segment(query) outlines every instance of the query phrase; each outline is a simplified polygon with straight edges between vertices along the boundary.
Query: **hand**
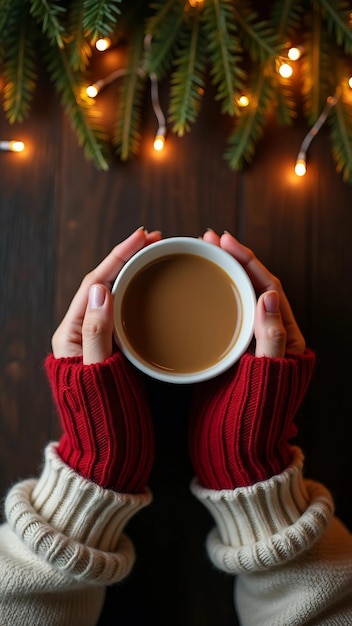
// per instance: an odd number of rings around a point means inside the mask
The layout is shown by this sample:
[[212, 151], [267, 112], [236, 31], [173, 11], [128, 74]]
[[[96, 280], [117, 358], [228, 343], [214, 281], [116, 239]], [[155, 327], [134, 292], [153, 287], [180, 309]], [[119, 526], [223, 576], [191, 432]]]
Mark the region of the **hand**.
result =
[[292, 462], [292, 449], [289, 442], [296, 433], [294, 418], [307, 390], [313, 371], [315, 358], [313, 353], [305, 348], [305, 342], [296, 322], [280, 281], [268, 271], [249, 249], [241, 244], [227, 232], [220, 237], [211, 230], [204, 234], [204, 240], [219, 246], [239, 261], [249, 275], [258, 296], [255, 320], [255, 332], [256, 342], [255, 355], [248, 352], [231, 368], [223, 374], [194, 388], [189, 427], [189, 449], [195, 472], [200, 483], [207, 488], [219, 490], [247, 486], [280, 473]]
[[286, 352], [294, 354], [302, 354], [305, 349], [305, 341], [295, 319], [290, 305], [279, 280], [259, 261], [251, 250], [240, 243], [229, 233], [224, 233], [221, 237], [209, 229], [203, 236], [203, 240], [217, 245], [225, 250], [241, 263], [251, 280], [258, 296], [255, 320], [256, 356], [283, 357]]
[[117, 245], [103, 261], [92, 271], [86, 275], [73, 299], [63, 320], [53, 335], [52, 342], [54, 358], [78, 356], [83, 356], [83, 363], [88, 364], [102, 362], [112, 354], [113, 323], [113, 299], [110, 292], [113, 282], [124, 265], [133, 255], [145, 246], [157, 241], [161, 238], [159, 231], [147, 232], [142, 228], [137, 230], [129, 237]]

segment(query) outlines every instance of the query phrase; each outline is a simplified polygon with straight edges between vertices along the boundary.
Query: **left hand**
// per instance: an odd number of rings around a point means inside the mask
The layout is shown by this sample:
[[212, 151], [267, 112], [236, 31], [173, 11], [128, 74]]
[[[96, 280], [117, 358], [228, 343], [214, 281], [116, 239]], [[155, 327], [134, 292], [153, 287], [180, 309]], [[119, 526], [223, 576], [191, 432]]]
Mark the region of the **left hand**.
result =
[[113, 338], [113, 299], [110, 291], [114, 281], [124, 265], [133, 255], [145, 246], [160, 240], [161, 236], [159, 231], [148, 232], [140, 228], [113, 249], [110, 253], [96, 268], [86, 275], [72, 301], [64, 318], [52, 337], [53, 354], [55, 358], [66, 357], [83, 356], [84, 364], [102, 362], [112, 354]]

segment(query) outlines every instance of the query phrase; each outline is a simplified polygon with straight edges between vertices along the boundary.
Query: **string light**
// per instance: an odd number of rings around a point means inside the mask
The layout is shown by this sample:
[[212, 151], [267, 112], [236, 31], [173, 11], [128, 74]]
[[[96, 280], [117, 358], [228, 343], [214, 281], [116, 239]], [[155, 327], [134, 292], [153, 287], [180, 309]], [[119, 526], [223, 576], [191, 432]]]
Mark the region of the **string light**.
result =
[[128, 71], [125, 67], [120, 69], [116, 70], [103, 79], [98, 80], [94, 84], [90, 85], [86, 88], [86, 92], [89, 97], [94, 99], [101, 91], [101, 90], [114, 81], [122, 76], [127, 75]]
[[[166, 120], [163, 112], [160, 105], [159, 98], [158, 80], [155, 73], [152, 73], [149, 75], [151, 87], [151, 98], [152, 106], [153, 110], [158, 122], [158, 129], [154, 141], [154, 149], [159, 152], [163, 150], [165, 144], [166, 126]], [[144, 45], [146, 49], [150, 49], [152, 36], [150, 34], [146, 34], [144, 41]]]
[[291, 65], [287, 63], [281, 63], [278, 71], [282, 78], [289, 78], [292, 76], [293, 72], [293, 70]]
[[291, 47], [288, 51], [288, 57], [291, 61], [295, 61], [299, 59], [302, 55], [303, 51], [303, 48], [299, 46], [300, 47]]
[[203, 0], [188, 0], [191, 7], [195, 7], [203, 3], [205, 1]]
[[[158, 81], [156, 73], [151, 73], [149, 76], [151, 87], [151, 98], [152, 106], [158, 122], [158, 127], [154, 141], [154, 149], [159, 152], [163, 150], [165, 144], [166, 128], [166, 119], [160, 106], [158, 88]], [[93, 99], [100, 93], [102, 89], [117, 79], [129, 73], [128, 68], [121, 68], [111, 73], [106, 77], [97, 81], [86, 88], [86, 92], [89, 97]], [[152, 36], [147, 34], [144, 40], [145, 49], [150, 48]], [[137, 72], [141, 77], [145, 78], [145, 73], [142, 68], [138, 68]], [[193, 0], [199, 2], [203, 0]], [[99, 50], [103, 50], [102, 46]]]
[[[305, 153], [299, 153], [295, 166], [295, 174], [300, 177], [304, 176], [306, 173], [306, 159], [305, 161], [306, 156]], [[305, 157], [303, 158], [298, 158], [300, 157]]]
[[98, 51], [103, 52], [107, 50], [107, 49], [111, 47], [111, 39], [107, 37], [103, 37], [96, 40], [98, 41], [95, 42], [95, 46]]
[[89, 97], [93, 99], [96, 97], [104, 85], [104, 81], [100, 80], [93, 84], [88, 86], [86, 89], [86, 92]]
[[351, 76], [348, 81], [349, 86], [352, 90], [352, 76]]
[[236, 101], [237, 105], [243, 108], [247, 107], [249, 104], [249, 99], [247, 95], [243, 94], [242, 95], [238, 97]]
[[337, 103], [339, 99], [340, 92], [336, 91], [335, 95], [327, 98], [326, 104], [322, 112], [317, 120], [305, 137], [300, 147], [295, 166], [295, 172], [297, 176], [303, 176], [306, 174], [307, 156], [307, 151], [311, 142], [316, 135], [319, 131], [326, 120], [331, 110]]
[[18, 153], [23, 151], [25, 147], [25, 144], [21, 141], [15, 140], [12, 140], [8, 141], [0, 141], [0, 150], [5, 151], [9, 151], [16, 152]]
[[155, 150], [159, 152], [163, 150], [165, 143], [166, 128], [164, 125], [163, 127], [159, 127], [156, 135], [154, 140], [154, 144], [153, 145]]

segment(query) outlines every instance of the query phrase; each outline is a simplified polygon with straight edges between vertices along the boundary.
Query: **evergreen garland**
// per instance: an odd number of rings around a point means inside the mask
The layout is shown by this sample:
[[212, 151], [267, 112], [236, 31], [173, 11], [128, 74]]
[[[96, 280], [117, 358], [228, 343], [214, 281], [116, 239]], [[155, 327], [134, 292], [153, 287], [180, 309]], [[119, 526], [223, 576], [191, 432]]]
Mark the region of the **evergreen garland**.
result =
[[[263, 18], [263, 3], [244, 0], [160, 0], [148, 3], [140, 0], [0, 0], [0, 66], [4, 84], [2, 96], [4, 112], [9, 123], [21, 122], [29, 117], [39, 72], [43, 64], [57, 92], [86, 155], [100, 169], [107, 169], [109, 138], [97, 122], [96, 103], [83, 95], [85, 86], [89, 85], [89, 69], [93, 44], [100, 36], [108, 36], [118, 42], [123, 35], [129, 41], [129, 58], [120, 86], [112, 148], [121, 160], [127, 160], [138, 153], [143, 125], [143, 108], [149, 91], [148, 76], [167, 80], [169, 87], [167, 121], [170, 130], [180, 136], [190, 131], [198, 116], [209, 79], [213, 85], [220, 115], [231, 116], [233, 123], [224, 156], [233, 170], [239, 170], [252, 161], [257, 143], [264, 131], [269, 115], [275, 113], [279, 124], [291, 124], [298, 112], [291, 81], [278, 76], [278, 65], [286, 56], [289, 42], [304, 46], [304, 52], [300, 65], [303, 112], [309, 125], [315, 124], [329, 96], [338, 95], [338, 102], [331, 110], [328, 120], [333, 158], [345, 181], [352, 183], [352, 91], [348, 86], [348, 63], [352, 55], [352, 4], [345, 0], [273, 0]], [[239, 96], [245, 92], [250, 100], [248, 108], [239, 107]], [[150, 45], [145, 45], [145, 36], [149, 37]]]

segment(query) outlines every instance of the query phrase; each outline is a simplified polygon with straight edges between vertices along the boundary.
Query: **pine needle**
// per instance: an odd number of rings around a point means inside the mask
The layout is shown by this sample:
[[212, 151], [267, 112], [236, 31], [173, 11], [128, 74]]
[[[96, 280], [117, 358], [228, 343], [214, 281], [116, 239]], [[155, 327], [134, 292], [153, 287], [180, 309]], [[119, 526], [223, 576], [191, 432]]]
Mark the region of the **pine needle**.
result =
[[120, 91], [120, 108], [113, 138], [113, 144], [117, 154], [122, 161], [126, 161], [134, 155], [138, 153], [141, 137], [140, 129], [141, 121], [141, 111], [145, 86], [145, 76], [140, 68], [142, 59], [144, 35], [142, 30], [134, 31], [134, 37], [131, 43], [131, 52], [126, 76], [123, 81]]
[[291, 37], [294, 32], [302, 26], [302, 19], [304, 12], [303, 0], [276, 0], [272, 9], [270, 21], [272, 28], [278, 35], [282, 39]]
[[84, 8], [82, 0], [71, 0], [68, 18], [66, 48], [68, 53], [70, 65], [73, 70], [81, 71], [84, 72], [88, 65], [92, 54], [92, 50], [87, 39], [87, 35], [83, 26], [84, 12]]
[[151, 37], [151, 47], [146, 51], [143, 65], [147, 74], [155, 74], [159, 80], [169, 72], [176, 54], [179, 46], [179, 42], [183, 35], [185, 28], [184, 0], [169, 0], [165, 4], [159, 3], [152, 5], [156, 11], [155, 15], [147, 21], [146, 31]]
[[187, 33], [184, 35], [179, 54], [175, 61], [176, 69], [171, 78], [169, 114], [169, 120], [173, 125], [172, 130], [181, 137], [186, 132], [190, 130], [190, 125], [196, 120], [200, 107], [201, 101], [205, 86], [204, 77], [206, 66], [206, 51], [205, 42], [200, 27], [200, 11], [195, 11]]
[[64, 36], [64, 26], [62, 21], [66, 13], [66, 8], [59, 3], [52, 0], [29, 0], [30, 8], [31, 13], [41, 27], [43, 34], [47, 35], [51, 43], [56, 43], [60, 48], [64, 48], [63, 34]]
[[258, 63], [266, 63], [270, 57], [276, 57], [278, 54], [282, 45], [277, 34], [273, 29], [270, 23], [264, 20], [259, 20], [257, 14], [249, 5], [248, 1], [237, 0], [233, 10], [240, 34], [240, 36], [243, 46], [248, 52], [253, 62]]
[[64, 50], [52, 47], [49, 48], [48, 55], [48, 69], [52, 80], [57, 90], [61, 94], [61, 99], [66, 111], [72, 126], [76, 133], [79, 144], [83, 146], [84, 152], [87, 158], [95, 163], [98, 169], [105, 170], [109, 169], [105, 154], [106, 148], [104, 144], [105, 136], [103, 130], [95, 122], [93, 110], [94, 103], [89, 102], [88, 97], [85, 97], [84, 83], [81, 77], [76, 73], [71, 68], [67, 54]]
[[352, 32], [350, 24], [351, 8], [351, 3], [344, 0], [318, 0], [323, 10], [323, 16], [325, 16], [329, 32], [335, 36], [337, 44], [343, 48], [346, 54], [352, 54]]
[[251, 103], [238, 119], [234, 129], [228, 141], [228, 148], [225, 154], [225, 157], [231, 168], [237, 171], [243, 168], [246, 163], [250, 163], [254, 155], [257, 141], [262, 136], [268, 112], [271, 108], [271, 105], [274, 93], [274, 84], [272, 75], [265, 73], [260, 66], [253, 75], [251, 91], [253, 99]]
[[309, 124], [313, 124], [319, 116], [322, 109], [328, 96], [335, 92], [336, 84], [332, 79], [332, 72], [331, 53], [329, 44], [329, 40], [323, 23], [320, 18], [319, 12], [314, 12], [310, 17], [308, 28], [304, 38], [304, 45], [305, 53], [302, 59], [302, 92], [304, 99], [304, 112]]
[[209, 0], [204, 9], [204, 28], [207, 38], [207, 47], [208, 49], [212, 80], [217, 89], [216, 99], [221, 101], [221, 112], [232, 115], [237, 114], [237, 107], [235, 103], [235, 93], [241, 91], [245, 74], [242, 65], [242, 50], [237, 33], [232, 4], [227, 0]]
[[36, 69], [37, 61], [36, 52], [37, 30], [30, 20], [27, 9], [18, 3], [16, 7], [12, 6], [11, 16], [7, 24], [7, 37], [3, 60], [5, 84], [3, 95], [3, 107], [7, 118], [10, 123], [21, 122], [29, 116], [32, 101], [37, 81], [37, 73]]
[[83, 28], [93, 41], [94, 41], [100, 37], [109, 35], [112, 31], [121, 12], [120, 5], [122, 0], [83, 0]]

